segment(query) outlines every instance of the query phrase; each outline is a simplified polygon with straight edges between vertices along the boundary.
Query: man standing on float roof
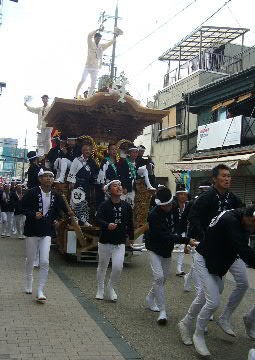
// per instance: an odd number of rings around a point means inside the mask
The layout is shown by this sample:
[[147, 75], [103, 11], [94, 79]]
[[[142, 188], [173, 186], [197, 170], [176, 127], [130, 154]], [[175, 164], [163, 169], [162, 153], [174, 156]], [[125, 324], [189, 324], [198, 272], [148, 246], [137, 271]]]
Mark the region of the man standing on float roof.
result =
[[114, 43], [116, 37], [123, 34], [121, 30], [115, 27], [114, 32], [114, 38], [110, 41], [103, 44], [99, 44], [102, 37], [100, 32], [102, 29], [92, 31], [88, 35], [87, 42], [88, 50], [86, 62], [82, 77], [77, 87], [75, 97], [76, 99], [82, 86], [86, 80], [88, 75], [90, 75], [91, 83], [89, 89], [88, 96], [92, 95], [96, 85], [99, 70], [102, 65], [102, 60], [103, 52]]

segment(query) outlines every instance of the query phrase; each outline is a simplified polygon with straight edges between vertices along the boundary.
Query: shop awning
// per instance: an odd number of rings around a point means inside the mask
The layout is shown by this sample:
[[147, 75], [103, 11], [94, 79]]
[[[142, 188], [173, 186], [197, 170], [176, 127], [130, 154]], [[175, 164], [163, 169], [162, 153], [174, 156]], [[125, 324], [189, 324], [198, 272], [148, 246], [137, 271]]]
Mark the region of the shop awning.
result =
[[210, 170], [219, 164], [223, 164], [227, 165], [231, 169], [237, 169], [238, 165], [250, 165], [255, 164], [255, 153], [251, 153], [247, 154], [237, 155], [221, 157], [205, 159], [199, 159], [187, 161], [183, 161], [171, 163], [166, 163], [167, 166], [169, 166], [170, 171], [174, 173], [185, 171], [205, 171]]

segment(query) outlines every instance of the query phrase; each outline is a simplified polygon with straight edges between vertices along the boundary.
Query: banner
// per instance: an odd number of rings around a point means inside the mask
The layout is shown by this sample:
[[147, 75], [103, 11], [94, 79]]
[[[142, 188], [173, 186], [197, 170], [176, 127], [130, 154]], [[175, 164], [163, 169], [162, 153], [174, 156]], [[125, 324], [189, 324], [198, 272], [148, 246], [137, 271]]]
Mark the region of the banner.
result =
[[241, 115], [233, 118], [223, 120], [198, 127], [197, 148], [198, 151], [202, 150], [215, 148], [226, 147], [232, 145], [240, 144], [241, 140], [242, 117]]

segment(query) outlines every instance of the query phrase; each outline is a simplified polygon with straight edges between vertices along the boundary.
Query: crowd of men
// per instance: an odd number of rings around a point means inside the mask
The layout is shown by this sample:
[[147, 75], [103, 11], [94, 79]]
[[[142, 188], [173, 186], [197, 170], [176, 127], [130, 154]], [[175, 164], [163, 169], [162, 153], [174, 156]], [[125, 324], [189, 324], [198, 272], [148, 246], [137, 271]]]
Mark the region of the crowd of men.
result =
[[[177, 184], [175, 197], [164, 185], [156, 185], [152, 170], [154, 165], [152, 161], [143, 157], [145, 148], [132, 145], [121, 150], [119, 156], [116, 144], [109, 144], [106, 155], [98, 166], [92, 155], [92, 145], [87, 142], [79, 146], [74, 138], [66, 140], [62, 143], [56, 139], [56, 146], [50, 150], [42, 167], [35, 151], [28, 154], [30, 165], [28, 171], [27, 189], [25, 193], [22, 184], [1, 184], [0, 195], [2, 236], [9, 236], [16, 231], [20, 238], [26, 237], [26, 279], [25, 292], [32, 295], [34, 262], [39, 249], [40, 259], [40, 270], [37, 291], [37, 301], [46, 302], [44, 288], [48, 277], [50, 244], [54, 225], [61, 215], [60, 211], [64, 212], [67, 217], [75, 215], [75, 206], [71, 211], [53, 187], [54, 182], [67, 182], [71, 193], [75, 194], [71, 199], [86, 202], [89, 208], [92, 196], [96, 198], [95, 222], [101, 228], [98, 246], [97, 290], [95, 299], [117, 301], [118, 297], [117, 290], [123, 266], [126, 245], [132, 245], [134, 241], [133, 211], [137, 179], [142, 178], [148, 189], [154, 193], [148, 217], [148, 229], [143, 236], [148, 254], [152, 272], [152, 285], [146, 297], [147, 308], [158, 313], [157, 324], [162, 325], [167, 323], [167, 303], [164, 285], [167, 280], [172, 252], [176, 244], [183, 244], [178, 250], [176, 275], [184, 278], [184, 291], [190, 291], [193, 283], [196, 291], [196, 296], [183, 319], [178, 323], [181, 339], [186, 346], [193, 345], [201, 356], [210, 356], [204, 337], [207, 330], [207, 324], [218, 307], [224, 286], [224, 278], [228, 270], [233, 276], [236, 285], [216, 323], [229, 336], [236, 337], [231, 318], [249, 287], [246, 264], [255, 268], [255, 252], [249, 246], [249, 237], [255, 230], [255, 205], [246, 206], [230, 191], [231, 181], [230, 169], [224, 164], [217, 165], [212, 171], [212, 182], [200, 184], [200, 194], [193, 200], [183, 184]], [[243, 317], [246, 334], [255, 341], [255, 306]], [[81, 216], [76, 215], [81, 225], [90, 226], [91, 211], [83, 208]], [[183, 269], [184, 253], [191, 253], [193, 260], [190, 270], [186, 275]], [[106, 272], [111, 259], [112, 268], [109, 280], [105, 289]], [[193, 322], [197, 322], [193, 333]], [[77, 194], [84, 195], [77, 198]]]

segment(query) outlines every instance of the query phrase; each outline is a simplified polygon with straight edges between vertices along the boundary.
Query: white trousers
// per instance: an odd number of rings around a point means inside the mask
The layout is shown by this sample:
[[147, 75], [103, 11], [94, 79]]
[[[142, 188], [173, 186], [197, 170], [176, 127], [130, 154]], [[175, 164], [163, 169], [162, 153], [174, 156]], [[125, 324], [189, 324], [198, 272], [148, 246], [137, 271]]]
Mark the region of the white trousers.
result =
[[23, 235], [24, 226], [25, 220], [26, 219], [25, 215], [21, 214], [17, 215], [15, 215], [15, 221], [17, 233], [18, 237], [19, 236]]
[[164, 285], [168, 277], [169, 273], [171, 258], [164, 258], [158, 255], [151, 251], [149, 251], [150, 261], [150, 265], [152, 270], [153, 280], [152, 288], [150, 290], [148, 296], [154, 297], [154, 298], [161, 312], [166, 310], [166, 306], [165, 291]]
[[42, 156], [48, 153], [52, 146], [51, 141], [51, 133], [53, 128], [51, 127], [41, 128], [41, 132], [37, 137], [37, 141], [38, 153], [41, 157]]
[[57, 158], [54, 163], [54, 168], [57, 172], [56, 177], [56, 179], [60, 181], [60, 182], [64, 182], [65, 178], [65, 176], [67, 169], [70, 169], [71, 163], [71, 162], [69, 159], [65, 158]]
[[196, 327], [196, 331], [202, 334], [204, 334], [205, 329], [211, 317], [218, 307], [220, 303], [220, 296], [222, 292], [224, 287], [224, 283], [223, 279], [218, 276], [210, 274], [205, 264], [205, 258], [198, 253], [196, 253], [194, 263], [194, 269], [197, 273], [200, 279], [201, 286], [185, 317], [183, 321], [189, 324], [197, 317]]
[[177, 261], [177, 266], [176, 271], [177, 273], [181, 273], [183, 270], [184, 254], [185, 256], [184, 252], [185, 244], [180, 244], [179, 247], [179, 253], [177, 254], [176, 263]]
[[201, 286], [201, 285], [198, 274], [197, 273], [195, 270], [194, 263], [195, 256], [196, 250], [195, 252], [194, 248], [191, 248], [190, 253], [192, 257], [192, 263], [189, 271], [186, 275], [186, 284], [187, 288], [190, 288], [193, 281], [195, 288], [197, 294], [199, 290], [199, 289]]
[[76, 92], [76, 98], [78, 95], [79, 91], [89, 75], [90, 75], [91, 83], [89, 89], [88, 94], [90, 97], [93, 93], [95, 89], [98, 75], [99, 70], [97, 69], [89, 68], [85, 67], [83, 72], [82, 77], [77, 87]]
[[104, 289], [104, 285], [106, 273], [110, 260], [112, 258], [112, 270], [110, 276], [109, 282], [109, 286], [114, 288], [119, 282], [123, 266], [125, 254], [125, 244], [116, 245], [110, 244], [106, 244], [98, 243], [98, 252], [99, 258], [97, 272], [97, 276], [98, 290], [103, 291]]
[[27, 282], [32, 282], [33, 276], [34, 261], [36, 256], [37, 251], [39, 248], [40, 256], [40, 262], [39, 279], [38, 290], [42, 291], [46, 283], [48, 277], [49, 265], [49, 256], [51, 241], [51, 236], [46, 236], [44, 237], [27, 237], [26, 240], [26, 278]]
[[229, 270], [229, 271], [232, 275], [236, 284], [235, 288], [232, 292], [225, 307], [224, 308], [222, 315], [220, 317], [226, 320], [230, 320], [231, 316], [242, 300], [245, 294], [249, 287], [248, 277], [247, 272], [247, 268], [244, 262], [244, 261], [239, 258], [232, 264], [232, 265]]
[[14, 217], [14, 212], [2, 212], [2, 234], [5, 235], [10, 235], [12, 233], [12, 229]]

